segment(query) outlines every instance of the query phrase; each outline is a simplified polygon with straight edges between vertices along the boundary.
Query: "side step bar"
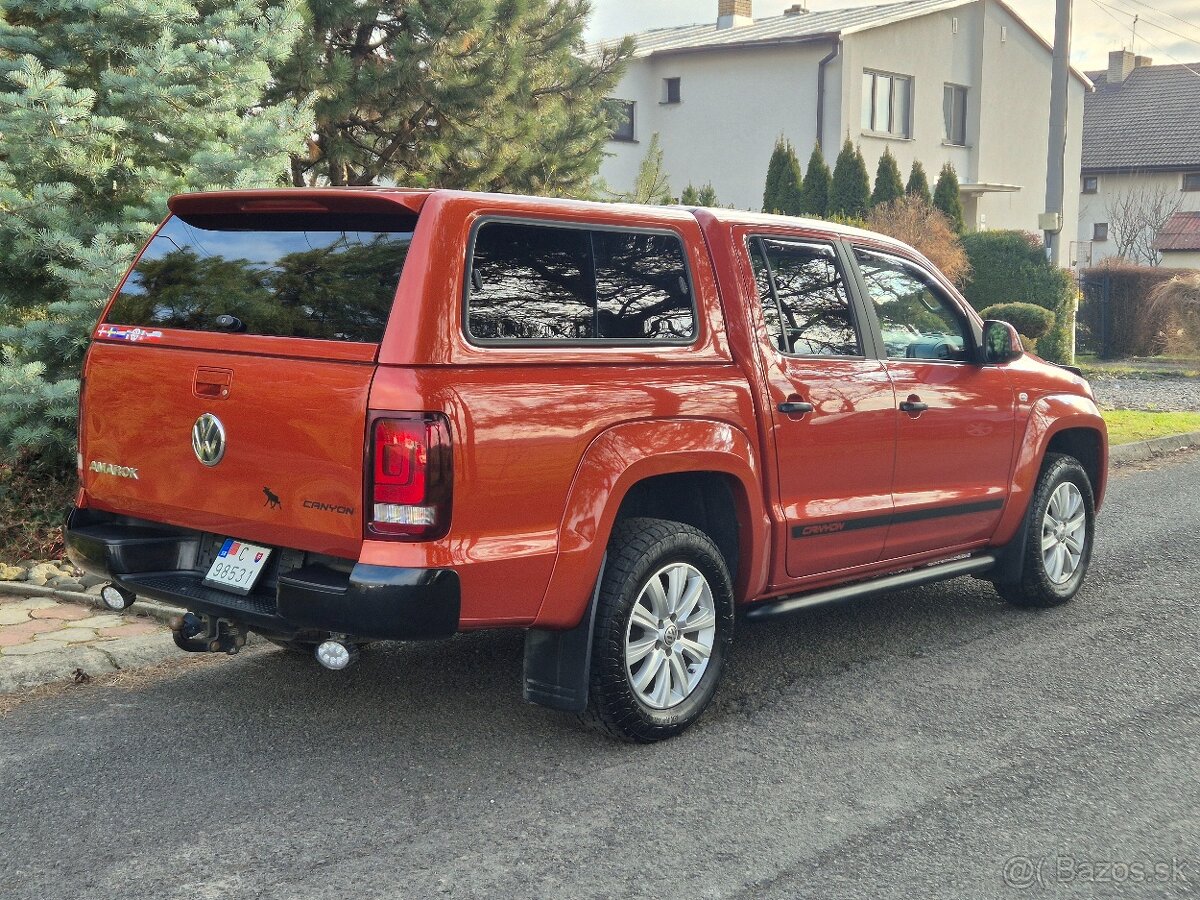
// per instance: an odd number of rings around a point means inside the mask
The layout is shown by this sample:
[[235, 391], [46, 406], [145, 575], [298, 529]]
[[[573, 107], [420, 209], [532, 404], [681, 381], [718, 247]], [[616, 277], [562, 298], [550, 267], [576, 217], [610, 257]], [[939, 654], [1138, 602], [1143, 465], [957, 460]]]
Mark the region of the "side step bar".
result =
[[796, 596], [754, 604], [745, 613], [746, 620], [757, 621], [817, 606], [895, 590], [904, 589], [985, 571], [996, 564], [996, 557], [992, 554], [982, 554], [977, 556], [924, 567], [905, 572]]

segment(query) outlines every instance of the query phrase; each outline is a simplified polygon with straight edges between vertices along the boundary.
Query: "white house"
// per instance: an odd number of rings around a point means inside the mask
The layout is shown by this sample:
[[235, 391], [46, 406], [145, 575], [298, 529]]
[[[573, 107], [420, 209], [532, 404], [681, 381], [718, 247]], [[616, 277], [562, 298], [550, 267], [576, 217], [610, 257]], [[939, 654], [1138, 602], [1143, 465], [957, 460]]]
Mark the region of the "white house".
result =
[[[1077, 255], [1083, 265], [1119, 255], [1144, 264], [1189, 265], [1196, 263], [1195, 254], [1176, 246], [1197, 239], [1179, 232], [1177, 240], [1158, 242], [1159, 234], [1177, 212], [1200, 212], [1200, 76], [1200, 65], [1153, 65], [1150, 59], [1123, 50], [1110, 53], [1108, 71], [1089, 74], [1097, 88], [1085, 101], [1084, 134], [1080, 191], [1080, 213]], [[1189, 220], [1184, 216], [1175, 223], [1179, 229]]]
[[[673, 192], [711, 182], [721, 202], [744, 208], [760, 209], [768, 163], [777, 137], [782, 134], [795, 145], [803, 168], [815, 142], [819, 140], [831, 165], [847, 134], [861, 147], [872, 175], [885, 147], [895, 155], [906, 178], [913, 159], [922, 161], [932, 184], [945, 161], [953, 163], [961, 181], [967, 227], [1037, 230], [1045, 199], [1052, 48], [1001, 0], [920, 0], [817, 12], [798, 4], [782, 16], [754, 20], [750, 0], [719, 0], [716, 19], [705, 24], [654, 30], [636, 35], [637, 51], [615, 93], [629, 116], [612, 141], [600, 175], [616, 190], [631, 189], [651, 135], [658, 132]], [[1070, 81], [1067, 173], [1079, 167], [1086, 77], [1076, 71]], [[1068, 241], [1075, 233], [1078, 195], [1068, 189], [1064, 219]]]

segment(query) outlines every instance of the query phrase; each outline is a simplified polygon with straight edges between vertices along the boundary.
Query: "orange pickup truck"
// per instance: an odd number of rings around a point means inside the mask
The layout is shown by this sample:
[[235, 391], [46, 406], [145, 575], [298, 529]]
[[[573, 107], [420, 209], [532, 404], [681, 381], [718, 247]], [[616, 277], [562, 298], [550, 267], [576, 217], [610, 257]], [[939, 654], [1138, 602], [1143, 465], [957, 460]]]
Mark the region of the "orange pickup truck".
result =
[[949, 282], [912, 248], [876, 234], [815, 221], [709, 209], [628, 206], [446, 191], [327, 189], [181, 194], [105, 308], [84, 365], [78, 465], [82, 486], [65, 535], [73, 563], [112, 580], [104, 595], [118, 609], [140, 594], [189, 609], [173, 629], [183, 650], [237, 652], [250, 630], [340, 669], [370, 640], [445, 638], [463, 630], [525, 628], [524, 693], [530, 701], [578, 713], [623, 739], [652, 742], [687, 728], [709, 703], [731, 649], [735, 621], [970, 574], [992, 581], [1009, 602], [1042, 607], [1071, 599], [1085, 578], [1108, 467], [1106, 427], [1080, 373], [1027, 355], [1011, 325], [980, 319]]

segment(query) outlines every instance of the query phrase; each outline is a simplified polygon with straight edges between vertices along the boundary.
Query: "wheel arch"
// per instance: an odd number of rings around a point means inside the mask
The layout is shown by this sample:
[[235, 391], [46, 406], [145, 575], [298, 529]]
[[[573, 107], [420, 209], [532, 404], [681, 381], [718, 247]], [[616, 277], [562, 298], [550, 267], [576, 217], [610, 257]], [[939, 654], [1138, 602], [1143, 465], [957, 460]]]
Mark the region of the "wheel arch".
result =
[[1004, 561], [1021, 554], [1029, 505], [1047, 453], [1064, 453], [1079, 460], [1091, 482], [1096, 511], [1101, 508], [1107, 485], [1108, 449], [1107, 427], [1095, 403], [1088, 398], [1075, 395], [1049, 395], [1036, 401], [1032, 407], [1021, 443], [1017, 450], [1009, 498], [992, 543], [1003, 550], [1000, 569], [1004, 568]]
[[559, 553], [534, 628], [569, 628], [578, 623], [587, 605], [613, 528], [621, 518], [647, 516], [686, 522], [708, 534], [731, 565], [736, 599], [754, 594], [766, 580], [769, 526], [762, 496], [762, 476], [753, 444], [744, 432], [727, 422], [697, 419], [669, 419], [623, 423], [598, 434], [585, 452], [572, 483], [559, 532]]

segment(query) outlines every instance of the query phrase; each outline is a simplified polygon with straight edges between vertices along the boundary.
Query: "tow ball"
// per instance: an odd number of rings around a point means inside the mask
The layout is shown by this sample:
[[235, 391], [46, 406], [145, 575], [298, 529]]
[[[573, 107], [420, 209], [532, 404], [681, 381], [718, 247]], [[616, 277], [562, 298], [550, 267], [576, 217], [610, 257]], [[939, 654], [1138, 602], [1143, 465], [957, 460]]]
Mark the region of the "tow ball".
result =
[[190, 613], [176, 618], [170, 623], [174, 642], [181, 649], [188, 652], [223, 652], [233, 656], [246, 644], [246, 630], [228, 619]]

